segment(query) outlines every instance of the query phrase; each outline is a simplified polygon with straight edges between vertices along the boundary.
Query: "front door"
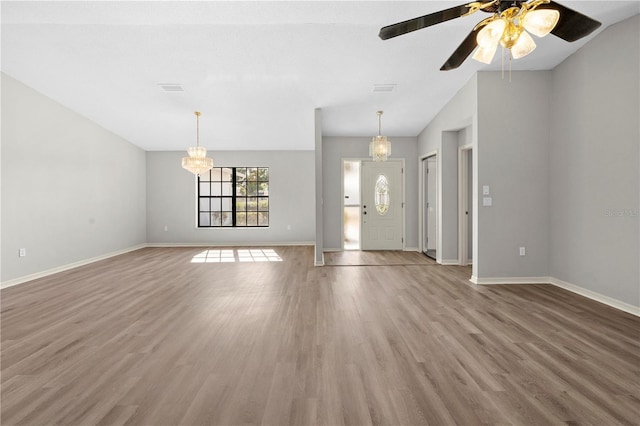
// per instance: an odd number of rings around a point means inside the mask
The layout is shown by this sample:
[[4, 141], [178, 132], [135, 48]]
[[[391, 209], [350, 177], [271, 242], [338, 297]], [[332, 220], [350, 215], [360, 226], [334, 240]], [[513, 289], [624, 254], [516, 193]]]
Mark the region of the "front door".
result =
[[404, 218], [403, 209], [404, 204], [403, 195], [403, 187], [404, 181], [402, 162], [395, 160], [390, 160], [383, 162], [363, 161], [361, 168], [361, 201], [362, 205], [361, 226], [361, 250], [403, 250], [403, 222]]

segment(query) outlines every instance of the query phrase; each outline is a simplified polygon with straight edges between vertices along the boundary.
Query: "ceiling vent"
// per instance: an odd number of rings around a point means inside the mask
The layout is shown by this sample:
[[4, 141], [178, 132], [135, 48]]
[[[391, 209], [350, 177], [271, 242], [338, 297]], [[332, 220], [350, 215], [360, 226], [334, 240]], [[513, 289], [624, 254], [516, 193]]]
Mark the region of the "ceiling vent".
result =
[[184, 90], [180, 84], [165, 83], [163, 84], [158, 84], [158, 86], [164, 90], [166, 92], [183, 92]]
[[396, 84], [374, 84], [373, 88], [373, 92], [391, 92], [395, 90], [396, 86]]

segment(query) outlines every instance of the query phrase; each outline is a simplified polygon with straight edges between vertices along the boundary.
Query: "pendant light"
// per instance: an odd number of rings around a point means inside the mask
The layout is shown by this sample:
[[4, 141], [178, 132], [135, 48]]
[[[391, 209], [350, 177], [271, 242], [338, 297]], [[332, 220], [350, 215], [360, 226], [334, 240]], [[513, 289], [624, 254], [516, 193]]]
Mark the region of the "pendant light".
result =
[[391, 153], [391, 145], [386, 136], [381, 136], [381, 117], [384, 111], [376, 111], [379, 119], [379, 127], [378, 136], [372, 138], [369, 147], [369, 154], [373, 160], [377, 162], [386, 161], [388, 157]]
[[199, 119], [201, 112], [196, 111], [195, 113], [197, 122], [196, 137], [196, 146], [187, 148], [189, 156], [182, 158], [182, 167], [194, 174], [199, 176], [199, 175], [208, 171], [213, 167], [213, 159], [206, 156], [207, 152], [206, 148], [199, 146]]

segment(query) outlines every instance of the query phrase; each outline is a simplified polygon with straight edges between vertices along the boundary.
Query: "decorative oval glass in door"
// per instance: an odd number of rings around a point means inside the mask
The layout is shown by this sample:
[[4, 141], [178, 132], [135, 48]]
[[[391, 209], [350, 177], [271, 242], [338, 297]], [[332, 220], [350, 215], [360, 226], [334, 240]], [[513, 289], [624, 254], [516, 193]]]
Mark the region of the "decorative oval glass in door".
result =
[[374, 198], [376, 209], [379, 215], [384, 216], [388, 212], [390, 205], [390, 191], [389, 182], [387, 178], [384, 174], [380, 174], [376, 180], [374, 191]]

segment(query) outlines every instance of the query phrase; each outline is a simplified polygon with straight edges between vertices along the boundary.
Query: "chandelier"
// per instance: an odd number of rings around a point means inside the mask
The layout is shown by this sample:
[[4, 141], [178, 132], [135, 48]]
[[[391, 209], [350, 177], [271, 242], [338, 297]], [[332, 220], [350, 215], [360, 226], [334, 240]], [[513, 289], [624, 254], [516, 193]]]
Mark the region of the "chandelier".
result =
[[206, 148], [199, 146], [199, 119], [201, 112], [196, 111], [195, 113], [197, 122], [196, 143], [196, 147], [190, 147], [187, 149], [189, 156], [182, 158], [182, 167], [194, 174], [199, 176], [199, 175], [208, 171], [213, 167], [213, 159], [206, 156], [207, 152]]
[[476, 38], [478, 48], [472, 58], [483, 63], [490, 64], [496, 52], [498, 44], [510, 51], [510, 58], [519, 59], [529, 54], [537, 47], [529, 32], [538, 37], [544, 37], [552, 31], [558, 22], [560, 14], [557, 10], [549, 9], [534, 10], [540, 5], [550, 3], [550, 0], [535, 0], [527, 3], [523, 3], [518, 7], [516, 3], [512, 6], [480, 22], [475, 29], [482, 27]]
[[378, 136], [373, 137], [370, 143], [369, 148], [369, 154], [373, 160], [377, 162], [386, 161], [388, 157], [391, 153], [391, 145], [386, 136], [381, 136], [381, 117], [384, 111], [376, 111], [379, 119], [379, 127]]

